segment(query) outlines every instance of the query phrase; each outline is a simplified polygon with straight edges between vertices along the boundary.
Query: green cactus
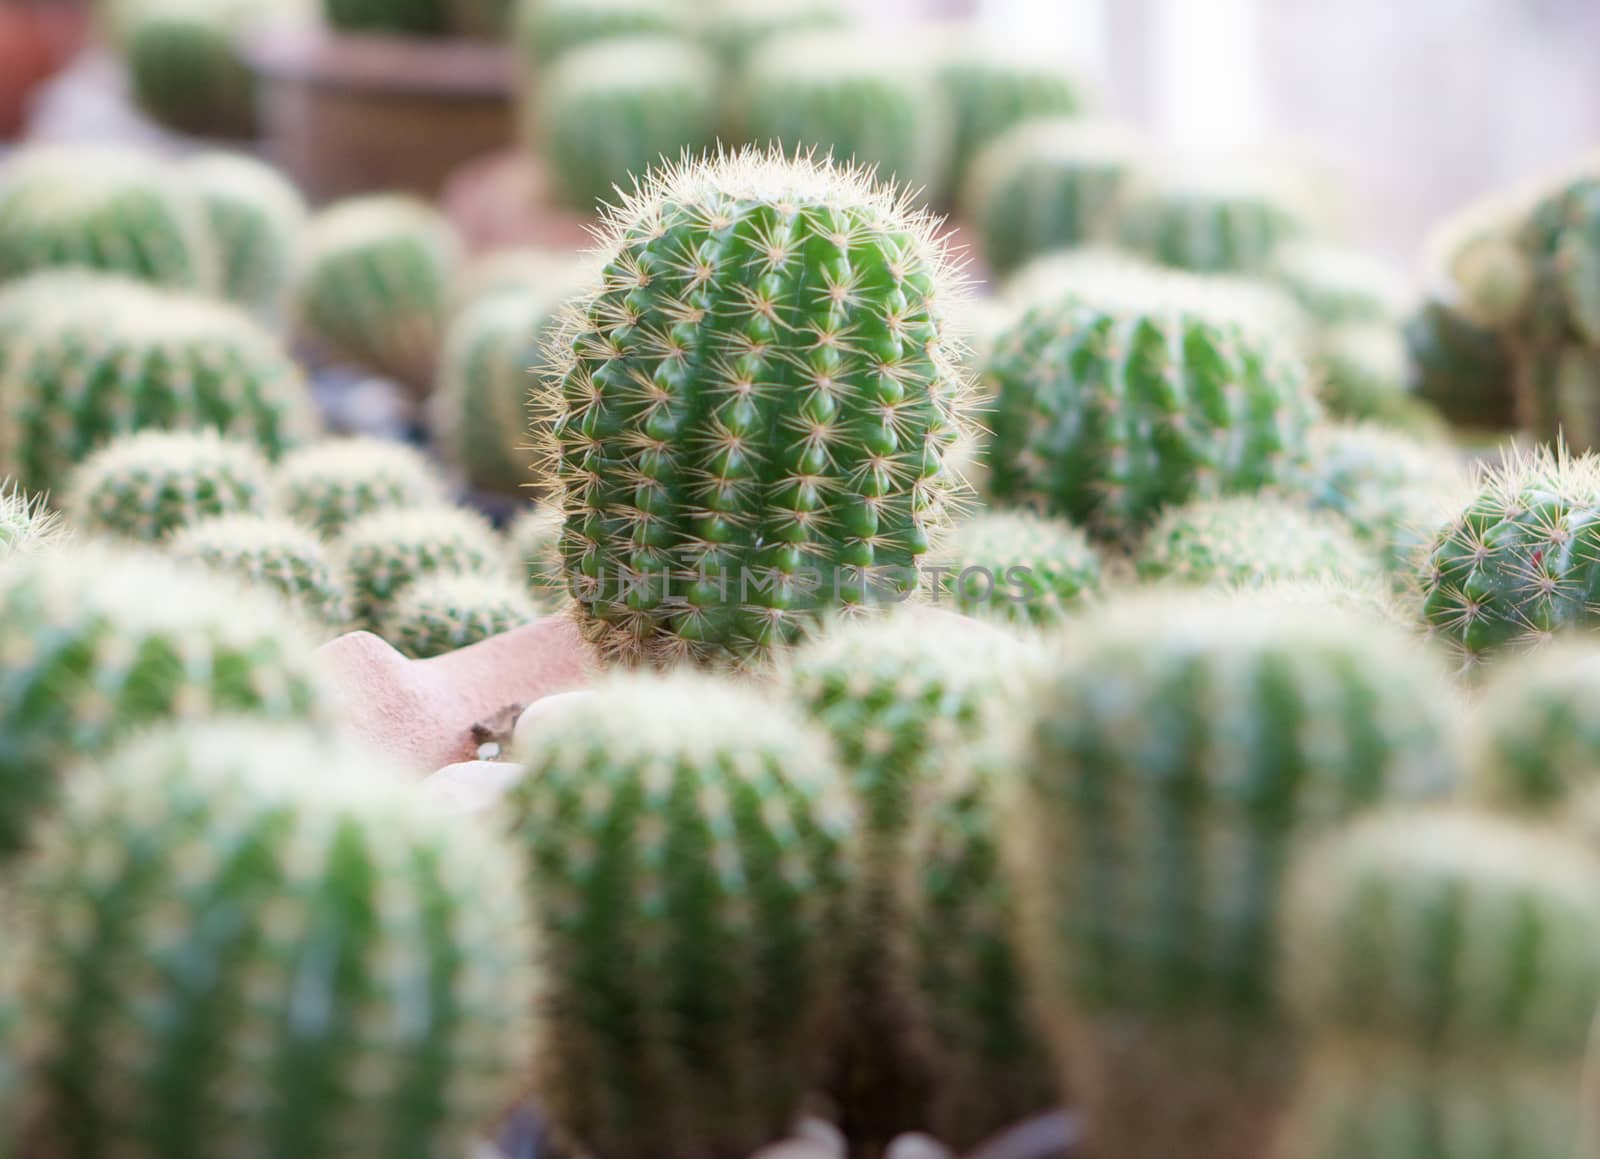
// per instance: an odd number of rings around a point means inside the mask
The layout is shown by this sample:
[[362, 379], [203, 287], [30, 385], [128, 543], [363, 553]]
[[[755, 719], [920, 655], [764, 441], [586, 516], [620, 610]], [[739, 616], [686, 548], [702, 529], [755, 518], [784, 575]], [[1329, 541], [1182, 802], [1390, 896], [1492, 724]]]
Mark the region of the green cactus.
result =
[[562, 513], [553, 507], [530, 507], [518, 515], [507, 528], [508, 558], [513, 572], [523, 580], [529, 593], [540, 606], [552, 607], [564, 601], [568, 593], [559, 547], [563, 524]]
[[216, 573], [278, 595], [327, 635], [343, 631], [350, 619], [350, 596], [327, 548], [311, 532], [283, 517], [237, 514], [204, 520], [174, 533], [166, 547], [175, 559], [199, 564]]
[[1026, 120], [1000, 135], [979, 154], [962, 200], [981, 238], [985, 260], [997, 274], [1005, 275], [1044, 253], [1107, 241], [1113, 236], [1118, 205], [1143, 160], [1138, 139], [1122, 127], [1071, 118], [1050, 117]]
[[1495, 1154], [1555, 1159], [1572, 1154], [1583, 1116], [1583, 1061], [1600, 986], [1600, 892], [1594, 888], [1598, 866], [1586, 850], [1544, 830], [1489, 816], [1447, 814], [1378, 817], [1339, 836], [1297, 865], [1286, 908], [1285, 991], [1303, 1030], [1310, 1060], [1278, 1152], [1288, 1159], [1431, 1156], [1456, 1159]]
[[1141, 580], [1216, 587], [1259, 586], [1272, 581], [1328, 579], [1359, 583], [1375, 578], [1380, 568], [1341, 519], [1307, 510], [1292, 501], [1264, 496], [1236, 496], [1195, 502], [1166, 509], [1145, 535], [1135, 558]]
[[153, 120], [176, 131], [197, 136], [241, 139], [254, 138], [257, 125], [256, 75], [241, 54], [239, 40], [245, 25], [271, 12], [272, 0], [137, 0], [127, 6], [123, 50], [134, 102]]
[[850, 16], [840, 0], [699, 0], [694, 29], [699, 39], [714, 53], [726, 74], [732, 76], [742, 72], [758, 52], [774, 39], [788, 34], [845, 29], [851, 24]]
[[243, 155], [215, 153], [202, 155], [184, 165], [183, 172], [205, 207], [221, 256], [224, 294], [232, 301], [264, 317], [275, 320], [285, 305], [296, 252], [302, 239], [307, 219], [307, 208], [299, 191], [274, 168]]
[[688, 19], [682, 0], [513, 0], [517, 5], [514, 18], [515, 34], [522, 55], [535, 77], [543, 74], [562, 57], [575, 49], [607, 40], [648, 36], [673, 36], [687, 31]]
[[1300, 241], [1279, 247], [1268, 269], [1272, 280], [1285, 289], [1298, 304], [1321, 327], [1338, 327], [1374, 323], [1395, 323], [1407, 313], [1411, 293], [1403, 275], [1388, 264], [1368, 255], [1324, 242]]
[[330, 352], [373, 371], [389, 376], [421, 394], [431, 387], [448, 308], [450, 286], [459, 258], [460, 243], [450, 223], [430, 205], [403, 195], [374, 195], [349, 199], [324, 210], [311, 221], [293, 296], [300, 327]]
[[1476, 326], [1503, 331], [1515, 328], [1527, 318], [1535, 292], [1535, 270], [1522, 242], [1536, 193], [1532, 188], [1509, 195], [1496, 195], [1476, 203], [1437, 226], [1426, 240], [1426, 264], [1437, 287], [1448, 295], [1452, 307]]
[[439, 0], [322, 0], [323, 13], [329, 26], [344, 32], [390, 34], [424, 37], [443, 36], [449, 31], [450, 5]]
[[467, 575], [508, 578], [502, 545], [486, 520], [467, 509], [441, 506], [378, 510], [348, 525], [339, 540], [339, 551], [353, 603], [353, 617], [357, 626], [377, 632], [399, 596], [411, 585], [424, 578]]
[[29, 495], [16, 486], [0, 481], [0, 563], [53, 546], [63, 540], [63, 527], [59, 519], [40, 498]]
[[663, 679], [617, 676], [548, 716], [524, 757], [529, 772], [511, 792], [502, 811], [524, 855], [526, 889], [536, 911], [541, 991], [535, 1097], [568, 1144], [601, 1159], [651, 1154], [667, 1159], [744, 1155], [786, 1134], [822, 1064], [837, 1013], [838, 950], [848, 927], [847, 890], [853, 856], [853, 813], [825, 743], [803, 721], [750, 689], [683, 672]]
[[1252, 491], [1287, 477], [1305, 453], [1306, 431], [1316, 412], [1305, 367], [1287, 348], [1267, 337], [1255, 305], [1190, 275], [1150, 273], [1108, 270], [1030, 311], [998, 340], [986, 374], [991, 401], [990, 491], [1001, 502], [1032, 504], [1083, 525], [1102, 538], [1128, 540], [1137, 535], [1163, 506], [1234, 492]]
[[0, 852], [10, 856], [23, 847], [31, 820], [52, 803], [61, 770], [78, 756], [94, 756], [133, 731], [167, 719], [193, 720], [228, 711], [281, 719], [299, 719], [321, 713], [322, 696], [311, 672], [313, 645], [276, 602], [143, 552], [89, 546], [12, 558], [0, 572], [0, 654], [7, 658], [0, 686]]
[[535, 621], [541, 614], [521, 583], [505, 575], [461, 574], [420, 580], [404, 588], [390, 605], [378, 624], [377, 633], [407, 656], [423, 660], [460, 649]]
[[1482, 691], [1474, 721], [1475, 732], [1473, 778], [1474, 796], [1496, 809], [1548, 816], [1562, 811], [1583, 788], [1596, 783], [1600, 767], [1600, 712], [1596, 712], [1594, 690], [1600, 686], [1600, 652], [1589, 641], [1564, 640], [1508, 663], [1491, 677]]
[[708, 662], [746, 663], [805, 633], [828, 608], [892, 598], [914, 582], [914, 569], [962, 488], [946, 460], [965, 427], [965, 385], [949, 348], [942, 302], [955, 277], [929, 222], [855, 170], [748, 151], [669, 171], [616, 211], [604, 247], [611, 257], [598, 284], [573, 310], [556, 348], [562, 359], [546, 390], [554, 473], [565, 492], [562, 555], [586, 637], [610, 655], [633, 661], [690, 657]]
[[1574, 450], [1600, 449], [1600, 350], [1569, 343], [1544, 346], [1525, 346], [1518, 351], [1516, 379], [1520, 419], [1526, 432], [1536, 439], [1551, 443], [1560, 442]]
[[24, 148], [11, 156], [0, 169], [0, 283], [43, 269], [78, 267], [96, 269], [174, 288], [208, 292], [216, 287], [219, 275], [216, 253], [199, 200], [167, 163], [130, 150], [108, 146], [67, 145]]
[[1398, 327], [1385, 323], [1338, 326], [1324, 331], [1317, 341], [1313, 362], [1320, 381], [1319, 396], [1329, 414], [1340, 418], [1369, 419], [1402, 429], [1443, 431], [1445, 424], [1431, 406], [1410, 392], [1410, 368], [1405, 338]]
[[285, 456], [277, 468], [276, 505], [289, 516], [327, 539], [337, 539], [352, 522], [376, 511], [444, 505], [448, 499], [446, 486], [431, 462], [420, 452], [407, 444], [370, 438], [342, 438], [315, 443]]
[[1038, 627], [1057, 626], [1095, 600], [1102, 585], [1102, 560], [1084, 533], [1070, 524], [1021, 511], [997, 511], [978, 514], [956, 525], [939, 550], [941, 593], [952, 598], [958, 610], [967, 615]]
[[1436, 298], [1425, 301], [1406, 321], [1403, 332], [1409, 357], [1410, 380], [1416, 396], [1436, 407], [1451, 423], [1469, 428], [1499, 430], [1516, 426], [1515, 372], [1509, 342], [1496, 331], [1479, 326], [1455, 308]]
[[1126, 200], [1120, 224], [1121, 241], [1130, 248], [1166, 266], [1202, 273], [1264, 273], [1271, 265], [1280, 247], [1307, 234], [1309, 212], [1297, 203], [1296, 194], [1271, 177], [1243, 174], [1235, 178], [1175, 171], [1143, 182]]
[[145, 430], [216, 430], [237, 441], [251, 442], [271, 459], [315, 436], [319, 419], [303, 375], [277, 338], [232, 306], [130, 283], [104, 282], [50, 304], [20, 350], [15, 352], [0, 383], [0, 473], [12, 473], [25, 489], [42, 492], [56, 490], [83, 458], [118, 435]]
[[92, 454], [69, 477], [64, 507], [74, 527], [88, 533], [150, 543], [209, 517], [234, 514], [265, 515], [271, 498], [271, 467], [253, 446], [224, 440], [213, 430], [194, 431], [144, 431], [117, 438]]
[[86, 1159], [114, 1154], [143, 1159], [189, 1154], [292, 1155], [305, 1159], [418, 1159], [466, 1152], [516, 1097], [524, 1075], [534, 994], [533, 943], [513, 850], [500, 839], [431, 808], [407, 786], [408, 770], [361, 748], [290, 728], [235, 720], [164, 730], [120, 749], [75, 781], [23, 876], [22, 1029], [41, 1138], [50, 1154]]
[[1279, 993], [1282, 888], [1292, 854], [1303, 841], [1381, 802], [1430, 800], [1450, 794], [1457, 778], [1451, 689], [1429, 653], [1398, 630], [1330, 608], [1262, 607], [1200, 594], [1129, 599], [1085, 623], [1030, 706], [1020, 788], [1011, 817], [1028, 979], [1097, 1154], [1135, 1159], [1238, 1159], [1261, 1154], [1293, 1074]]

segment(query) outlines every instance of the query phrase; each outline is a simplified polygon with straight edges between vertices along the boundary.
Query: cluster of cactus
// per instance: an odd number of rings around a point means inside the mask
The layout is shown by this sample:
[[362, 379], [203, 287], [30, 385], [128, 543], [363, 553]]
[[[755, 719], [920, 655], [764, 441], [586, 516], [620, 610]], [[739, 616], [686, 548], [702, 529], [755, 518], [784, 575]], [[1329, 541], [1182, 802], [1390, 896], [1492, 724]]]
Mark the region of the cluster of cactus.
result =
[[13, 558], [39, 551], [59, 541], [63, 533], [61, 521], [41, 499], [29, 495], [14, 485], [0, 482], [0, 564]]
[[275, 505], [293, 519], [329, 540], [337, 539], [351, 523], [374, 512], [443, 505], [448, 493], [435, 468], [422, 453], [404, 444], [362, 437], [319, 442], [286, 455], [276, 469]]
[[1185, 169], [1161, 174], [1149, 173], [1130, 194], [1119, 220], [1120, 241], [1128, 247], [1166, 266], [1203, 273], [1263, 273], [1269, 269], [1280, 247], [1303, 236], [1311, 229], [1310, 214], [1284, 179], [1256, 174], [1201, 176]]
[[257, 119], [256, 76], [240, 52], [239, 37], [248, 23], [270, 13], [276, 0], [133, 0], [125, 5], [122, 48], [134, 100], [147, 115], [164, 126], [197, 136], [239, 139], [253, 138]]
[[378, 624], [377, 633], [407, 656], [424, 659], [461, 649], [533, 621], [541, 614], [523, 584], [506, 574], [443, 574], [411, 583], [392, 599]]
[[1358, 584], [1376, 577], [1378, 564], [1343, 522], [1328, 514], [1309, 511], [1292, 501], [1261, 496], [1234, 496], [1196, 501], [1166, 509], [1145, 534], [1135, 558], [1141, 579], [1197, 586], [1256, 587], [1273, 582], [1295, 580], [1340, 580]]
[[276, 594], [315, 627], [330, 635], [342, 631], [350, 619], [349, 595], [341, 572], [336, 567], [330, 551], [312, 532], [281, 516], [238, 514], [204, 520], [175, 532], [165, 544], [173, 558], [198, 565], [247, 585]]
[[20, 885], [28, 917], [7, 935], [20, 960], [19, 1040], [28, 1079], [29, 1134], [54, 1155], [120, 1154], [149, 1159], [203, 1143], [212, 1153], [293, 1155], [307, 1159], [368, 1159], [465, 1154], [520, 1092], [532, 1030], [534, 942], [514, 851], [507, 843], [428, 807], [386, 758], [297, 729], [236, 719], [158, 732], [115, 751], [72, 783], [57, 814], [42, 829]]
[[1025, 511], [996, 511], [977, 514], [956, 525], [941, 544], [937, 556], [941, 578], [941, 594], [952, 598], [957, 609], [967, 615], [1041, 627], [1056, 626], [1095, 599], [1101, 589], [1103, 566], [1098, 552], [1081, 530], [1061, 520], [1045, 518]]
[[357, 626], [378, 631], [402, 593], [425, 578], [472, 575], [508, 579], [503, 546], [486, 520], [469, 510], [447, 506], [383, 509], [365, 516], [345, 527], [337, 546], [351, 594], [353, 619]]
[[247, 156], [218, 153], [203, 155], [185, 164], [182, 172], [204, 206], [217, 247], [221, 270], [221, 288], [226, 297], [256, 314], [273, 321], [285, 305], [295, 258], [307, 221], [307, 208], [301, 193], [274, 168]]
[[826, 609], [896, 597], [915, 581], [915, 568], [962, 487], [946, 461], [965, 427], [965, 383], [953, 359], [942, 304], [955, 276], [930, 223], [862, 174], [823, 163], [749, 151], [666, 172], [615, 212], [604, 243], [608, 264], [571, 313], [557, 343], [561, 357], [544, 391], [553, 471], [567, 516], [560, 548], [585, 635], [608, 655], [633, 661], [691, 657], [708, 662], [744, 663], [804, 634]]
[[545, 72], [562, 57], [576, 49], [603, 41], [636, 37], [673, 36], [688, 31], [688, 12], [680, 0], [518, 0], [513, 22], [521, 53], [536, 76]]

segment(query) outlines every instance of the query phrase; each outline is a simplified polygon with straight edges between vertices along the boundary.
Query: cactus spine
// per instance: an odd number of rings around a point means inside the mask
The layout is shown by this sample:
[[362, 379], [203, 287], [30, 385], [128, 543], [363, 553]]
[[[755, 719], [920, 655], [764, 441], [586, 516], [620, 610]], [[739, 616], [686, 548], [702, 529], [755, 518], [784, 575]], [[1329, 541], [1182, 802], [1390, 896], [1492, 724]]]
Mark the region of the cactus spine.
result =
[[328, 635], [343, 631], [351, 616], [349, 593], [325, 546], [309, 531], [283, 517], [236, 514], [207, 519], [175, 532], [167, 543], [170, 554], [176, 559], [192, 562], [255, 588], [276, 594]]
[[348, 526], [339, 541], [339, 549], [353, 602], [353, 613], [357, 626], [377, 631], [398, 597], [411, 585], [429, 577], [470, 575], [505, 577], [503, 549], [489, 524], [477, 514], [461, 508], [438, 506], [375, 511]]
[[380, 620], [377, 633], [409, 657], [424, 659], [455, 651], [537, 620], [540, 613], [521, 584], [503, 575], [486, 576], [469, 574], [441, 576], [417, 581], [402, 590]]
[[285, 456], [277, 469], [276, 504], [289, 516], [328, 539], [335, 539], [355, 520], [377, 511], [443, 505], [447, 499], [446, 488], [428, 459], [414, 448], [400, 443], [364, 438], [321, 441]]
[[1143, 538], [1136, 560], [1137, 572], [1145, 581], [1163, 581], [1200, 586], [1261, 586], [1273, 581], [1326, 579], [1359, 582], [1375, 577], [1379, 569], [1370, 554], [1358, 543], [1343, 522], [1331, 516], [1309, 512], [1287, 500], [1257, 496], [1204, 500], [1166, 510]]
[[1027, 512], [999, 511], [980, 513], [957, 525], [939, 552], [943, 589], [963, 614], [1040, 627], [1054, 627], [1095, 600], [1102, 585], [1102, 561], [1084, 533], [1066, 522], [1043, 518]]
[[300, 192], [272, 167], [248, 157], [218, 153], [202, 155], [184, 166], [184, 174], [204, 206], [220, 251], [223, 291], [229, 299], [263, 317], [274, 320], [285, 305], [296, 252], [302, 240], [308, 213]]
[[38, 551], [59, 542], [63, 536], [60, 521], [41, 499], [29, 495], [16, 486], [0, 481], [0, 562]]

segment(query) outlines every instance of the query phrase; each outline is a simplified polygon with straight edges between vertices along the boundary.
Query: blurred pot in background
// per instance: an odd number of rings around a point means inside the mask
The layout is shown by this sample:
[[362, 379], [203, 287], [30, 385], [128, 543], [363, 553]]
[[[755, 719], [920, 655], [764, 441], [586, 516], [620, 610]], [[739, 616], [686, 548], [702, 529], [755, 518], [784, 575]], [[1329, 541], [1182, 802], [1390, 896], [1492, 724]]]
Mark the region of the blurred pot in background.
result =
[[30, 100], [37, 88], [70, 62], [82, 45], [90, 20], [90, 6], [86, 0], [0, 0], [0, 139], [10, 139], [20, 135]]

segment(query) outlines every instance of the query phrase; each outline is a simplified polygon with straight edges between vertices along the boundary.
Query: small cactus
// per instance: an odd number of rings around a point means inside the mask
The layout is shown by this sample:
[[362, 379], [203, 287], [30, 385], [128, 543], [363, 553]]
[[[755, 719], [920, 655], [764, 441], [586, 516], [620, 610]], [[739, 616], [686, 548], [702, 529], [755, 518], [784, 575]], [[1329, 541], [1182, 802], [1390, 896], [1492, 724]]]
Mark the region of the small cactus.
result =
[[524, 854], [526, 890], [536, 912], [541, 982], [535, 1097], [567, 1144], [598, 1159], [653, 1155], [674, 1159], [744, 1155], [785, 1135], [817, 1075], [837, 1016], [839, 949], [848, 925], [847, 890], [853, 868], [853, 811], [823, 739], [789, 711], [749, 689], [684, 672], [663, 679], [617, 676], [546, 718], [523, 756], [528, 773], [510, 793], [502, 814]]
[[1268, 269], [1272, 280], [1285, 289], [1298, 304], [1319, 326], [1328, 327], [1397, 322], [1406, 312], [1411, 294], [1403, 275], [1384, 262], [1362, 253], [1321, 242], [1301, 241], [1279, 247]]
[[295, 1156], [299, 1159], [419, 1159], [467, 1152], [520, 1092], [534, 1000], [533, 943], [514, 853], [503, 841], [427, 806], [408, 786], [408, 771], [360, 748], [283, 726], [226, 720], [156, 733], [115, 751], [73, 781], [59, 814], [44, 828], [19, 886], [29, 915], [20, 933], [22, 1027], [39, 1137], [51, 1155], [159, 1159], [187, 1146], [197, 1154]]
[[378, 622], [377, 633], [408, 657], [427, 659], [463, 648], [537, 620], [539, 612], [523, 585], [505, 575], [459, 574], [419, 580], [401, 591]]
[[320, 442], [286, 455], [277, 468], [276, 505], [289, 516], [327, 539], [336, 539], [351, 522], [376, 511], [443, 505], [448, 498], [444, 483], [425, 455], [406, 444], [367, 438], [347, 438]]
[[677, 0], [518, 0], [514, 18], [516, 40], [533, 76], [542, 75], [565, 55], [578, 48], [609, 40], [645, 36], [672, 36], [686, 31], [688, 23], [686, 7]]
[[0, 481], [0, 563], [38, 551], [60, 542], [64, 536], [61, 522], [42, 499], [28, 495], [16, 486]]
[[237, 513], [204, 520], [173, 533], [166, 546], [174, 559], [192, 562], [255, 588], [276, 594], [327, 635], [343, 631], [350, 618], [349, 593], [324, 544], [310, 532], [286, 518]]
[[1448, 426], [1432, 405], [1410, 392], [1410, 362], [1403, 333], [1392, 324], [1363, 324], [1329, 328], [1319, 336], [1312, 361], [1319, 381], [1319, 395], [1329, 414], [1339, 418], [1366, 419], [1415, 434], [1441, 436]]
[[1208, 165], [1205, 177], [1184, 170], [1150, 177], [1128, 196], [1120, 224], [1121, 241], [1131, 249], [1167, 266], [1202, 273], [1260, 274], [1269, 268], [1280, 247], [1305, 235], [1309, 228], [1308, 212], [1281, 180], [1247, 173], [1235, 177], [1215, 176]]
[[1505, 665], [1491, 677], [1482, 691], [1474, 721], [1476, 731], [1473, 794], [1491, 808], [1549, 817], [1564, 810], [1581, 790], [1600, 781], [1600, 711], [1595, 710], [1595, 689], [1600, 686], [1600, 650], [1589, 640], [1562, 641]]
[[275, 320], [285, 305], [295, 257], [307, 222], [307, 208], [300, 192], [273, 168], [246, 156], [217, 153], [203, 155], [185, 164], [182, 170], [203, 204], [220, 250], [223, 292], [230, 300], [269, 320]]
[[134, 101], [151, 119], [178, 132], [205, 137], [243, 139], [255, 136], [257, 116], [256, 77], [239, 49], [242, 27], [272, 10], [272, 0], [136, 0], [126, 6], [123, 51]]
[[956, 525], [937, 553], [942, 575], [942, 590], [963, 614], [1040, 627], [1050, 627], [1061, 623], [1096, 599], [1102, 584], [1102, 561], [1085, 534], [1071, 524], [1020, 511], [983, 512]]
[[223, 440], [214, 430], [186, 432], [145, 431], [117, 438], [88, 457], [69, 477], [64, 506], [74, 527], [87, 533], [151, 543], [208, 517], [235, 514], [265, 515], [270, 500], [271, 467], [253, 446]]
[[465, 509], [446, 506], [379, 510], [348, 525], [339, 540], [339, 550], [353, 602], [353, 616], [357, 626], [377, 631], [402, 592], [419, 580], [430, 577], [470, 575], [504, 577], [506, 573], [503, 549], [488, 521]]
[[549, 507], [530, 507], [518, 515], [506, 530], [509, 562], [513, 573], [522, 578], [531, 596], [542, 606], [553, 606], [563, 601], [567, 595], [566, 581], [563, 573], [559, 545], [562, 532], [563, 518], [560, 511]]
[[1202, 501], [1167, 509], [1145, 535], [1135, 559], [1140, 578], [1188, 585], [1225, 587], [1258, 586], [1274, 581], [1327, 579], [1360, 582], [1376, 577], [1379, 566], [1343, 522], [1330, 515], [1314, 513], [1284, 498], [1238, 496]]

